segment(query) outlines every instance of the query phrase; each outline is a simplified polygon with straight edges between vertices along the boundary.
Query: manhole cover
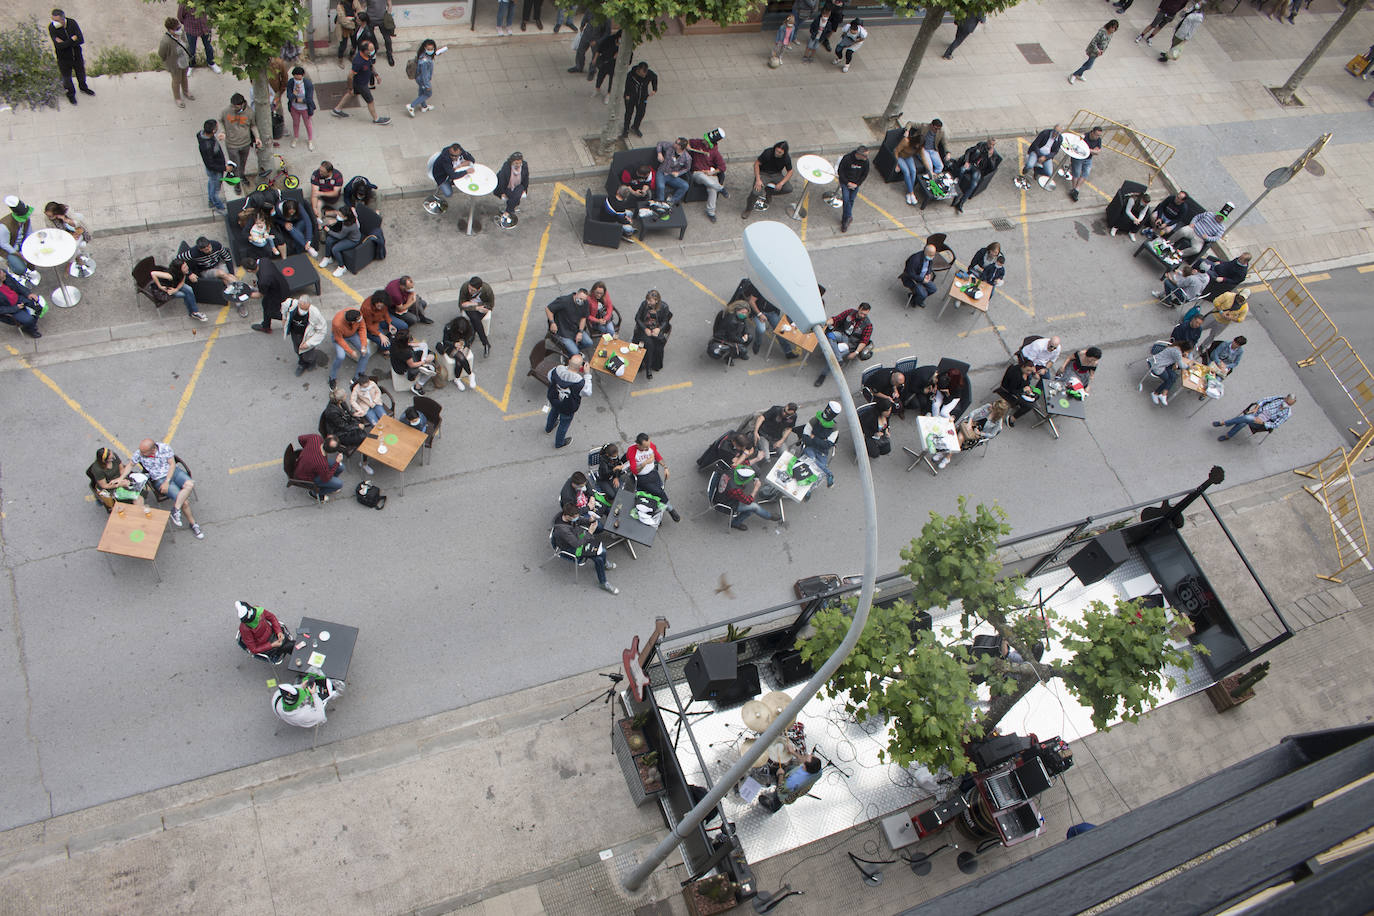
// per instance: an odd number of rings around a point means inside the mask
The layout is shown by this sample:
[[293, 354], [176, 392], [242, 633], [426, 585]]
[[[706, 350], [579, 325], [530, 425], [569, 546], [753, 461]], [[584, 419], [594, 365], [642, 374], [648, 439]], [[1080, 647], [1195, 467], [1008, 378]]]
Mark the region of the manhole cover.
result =
[[1011, 232], [1013, 229], [1011, 222], [1004, 218], [999, 218], [991, 220], [991, 224], [994, 229], [999, 232]]
[[1031, 64], [1048, 64], [1053, 62], [1040, 43], [1016, 44], [1016, 46], [1027, 62]]

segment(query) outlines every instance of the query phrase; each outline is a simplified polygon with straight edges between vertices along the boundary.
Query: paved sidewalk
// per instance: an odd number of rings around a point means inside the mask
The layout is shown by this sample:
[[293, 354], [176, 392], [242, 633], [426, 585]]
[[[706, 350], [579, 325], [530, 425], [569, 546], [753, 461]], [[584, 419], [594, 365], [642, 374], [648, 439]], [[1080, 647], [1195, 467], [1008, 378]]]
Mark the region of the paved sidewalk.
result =
[[[0, 833], [0, 889], [12, 914], [50, 912], [55, 899], [78, 899], [87, 913], [217, 912], [253, 914], [299, 908], [345, 913], [462, 913], [471, 916], [685, 913], [677, 885], [685, 876], [675, 856], [636, 895], [625, 894], [618, 880], [663, 834], [655, 808], [634, 809], [609, 746], [610, 713], [600, 702], [567, 716], [610, 684], [594, 672], [359, 737]], [[1374, 575], [1357, 567], [1341, 586], [1321, 582], [1310, 574], [1330, 564], [1330, 529], [1317, 503], [1299, 489], [1302, 479], [1286, 473], [1213, 495], [1220, 511], [1297, 633], [1268, 657], [1273, 665], [1255, 700], [1221, 716], [1201, 694], [1171, 704], [1141, 719], [1075, 743], [1077, 764], [1065, 779], [1075, 807], [1061, 787], [1042, 798], [1048, 828], [1042, 839], [983, 856], [986, 871], [1054, 844], [1076, 820], [1104, 821], [1274, 744], [1286, 734], [1366, 721], [1374, 696], [1365, 661], [1374, 650]], [[756, 866], [761, 888], [773, 890], [784, 880], [807, 892], [786, 910], [795, 914], [886, 913], [936, 895], [964, 878], [948, 866], [918, 880], [904, 868], [888, 868], [888, 881], [877, 890], [863, 889], [844, 853], [891, 858], [875, 827], [865, 824]], [[1204, 509], [1189, 513], [1188, 540], [1221, 593], [1237, 594], [1246, 576]], [[1272, 634], [1274, 625], [1231, 605], [1251, 642]], [[1356, 487], [1374, 504], [1374, 465], [1364, 463]], [[345, 695], [332, 715], [347, 717], [352, 695]]]

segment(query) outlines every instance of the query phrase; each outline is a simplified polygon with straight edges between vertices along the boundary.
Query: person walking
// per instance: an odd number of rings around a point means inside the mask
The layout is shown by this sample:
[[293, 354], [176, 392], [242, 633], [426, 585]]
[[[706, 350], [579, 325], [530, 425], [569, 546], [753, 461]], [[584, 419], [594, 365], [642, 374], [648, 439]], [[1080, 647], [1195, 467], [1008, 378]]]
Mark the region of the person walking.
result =
[[369, 40], [364, 40], [359, 43], [359, 50], [352, 63], [352, 77], [349, 88], [338, 104], [331, 111], [332, 115], [342, 118], [350, 117], [348, 113], [340, 109], [353, 95], [362, 98], [375, 125], [382, 126], [390, 123], [390, 117], [377, 115], [374, 99], [371, 90], [381, 81], [375, 72], [376, 44]]
[[1190, 5], [1191, 0], [1161, 0], [1155, 15], [1150, 24], [1134, 39], [1138, 43], [1143, 40], [1148, 46], [1160, 30]]
[[[568, 73], [580, 73], [586, 71], [588, 82], [594, 78], [595, 68], [595, 50], [600, 40], [610, 33], [611, 29], [610, 19], [597, 23], [591, 12], [586, 12], [582, 18], [575, 48], [575, 57], [573, 66], [568, 69]], [[586, 58], [588, 51], [593, 51], [593, 66], [586, 67]]]
[[571, 443], [571, 438], [567, 432], [583, 398], [592, 395], [591, 368], [578, 353], [570, 357], [567, 364], [554, 367], [548, 374], [547, 398], [550, 405], [544, 433], [552, 432], [557, 428], [554, 448], [560, 449]]
[[1167, 63], [1171, 60], [1177, 60], [1181, 52], [1182, 45], [1192, 38], [1198, 28], [1204, 20], [1204, 15], [1201, 2], [1195, 2], [1184, 16], [1175, 29], [1170, 48], [1167, 52], [1161, 52], [1157, 60], [1162, 63]]
[[985, 16], [978, 14], [971, 14], [958, 22], [956, 26], [956, 35], [954, 39], [942, 54], [942, 60], [953, 60], [953, 52], [974, 32], [978, 25], [986, 21]]
[[841, 232], [847, 232], [852, 220], [853, 207], [859, 188], [867, 177], [869, 172], [868, 148], [864, 145], [860, 145], [840, 159], [837, 170], [839, 181], [838, 192], [842, 201]]
[[48, 30], [52, 42], [62, 81], [69, 103], [77, 105], [76, 90], [78, 86], [83, 94], [95, 96], [87, 83], [83, 52], [84, 36], [76, 20], [67, 18], [61, 9], [53, 9]]
[[203, 43], [207, 66], [215, 73], [222, 73], [222, 69], [215, 61], [211, 38], [212, 30], [207, 13], [199, 9], [195, 3], [178, 3], [177, 19], [182, 25], [188, 40], [190, 51], [190, 66], [195, 67], [195, 49], [198, 38]]
[[[221, 130], [219, 137], [225, 144], [229, 159], [233, 162], [240, 178], [246, 178], [248, 171], [248, 149], [261, 149], [263, 143], [257, 132], [255, 113], [241, 93], [234, 93], [230, 99], [230, 104], [221, 114]], [[242, 183], [238, 187], [242, 194]]]
[[416, 53], [413, 71], [418, 94], [415, 100], [405, 106], [408, 115], [413, 119], [416, 115], [416, 108], [427, 112], [433, 110], [428, 101], [432, 96], [432, 78], [435, 59], [438, 52], [437, 43], [432, 39], [425, 39]]
[[624, 120], [620, 137], [624, 137], [631, 131], [637, 137], [643, 136], [640, 128], [649, 98], [658, 92], [658, 78], [656, 73], [650, 69], [646, 61], [640, 61], [632, 69], [626, 79], [624, 99]]
[[157, 53], [165, 69], [170, 75], [174, 100], [179, 108], [186, 108], [184, 99], [195, 100], [195, 96], [189, 92], [189, 71], [191, 55], [186, 36], [180, 22], [176, 18], [168, 17], [164, 20], [164, 34], [160, 40]]
[[604, 102], [610, 105], [610, 95], [614, 81], [614, 73], [622, 30], [617, 30], [602, 38], [598, 43], [595, 50], [595, 64], [596, 78], [592, 97], [596, 98], [601, 92], [601, 86], [604, 78], [607, 84]]
[[1113, 19], [1100, 28], [1090, 42], [1086, 49], [1087, 60], [1067, 78], [1070, 84], [1086, 80], [1086, 71], [1092, 68], [1097, 58], [1103, 55], [1110, 43], [1112, 35], [1117, 31], [1119, 24], [1117, 20]]

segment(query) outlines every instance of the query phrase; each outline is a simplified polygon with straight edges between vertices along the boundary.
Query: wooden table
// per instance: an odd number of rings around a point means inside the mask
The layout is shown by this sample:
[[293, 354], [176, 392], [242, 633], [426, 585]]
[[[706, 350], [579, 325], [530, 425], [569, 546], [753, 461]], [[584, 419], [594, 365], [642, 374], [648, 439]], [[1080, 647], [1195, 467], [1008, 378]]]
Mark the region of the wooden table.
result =
[[934, 476], [938, 476], [938, 470], [930, 459], [941, 450], [930, 450], [927, 444], [933, 433], [946, 448], [942, 449], [952, 454], [959, 450], [957, 435], [955, 431], [954, 421], [947, 417], [917, 416], [917, 421], [920, 452], [903, 445], [903, 450], [914, 459], [907, 467], [908, 472], [923, 461]]
[[[1180, 375], [1181, 387], [1201, 395], [1204, 402], [1206, 398], [1219, 399], [1224, 393], [1224, 385], [1225, 369], [1215, 364], [1205, 364], [1185, 358], [1185, 366]], [[1215, 387], [1208, 386], [1207, 379], [1209, 373], [1217, 378]], [[1192, 412], [1196, 414], [1201, 409], [1202, 404]]]
[[949, 288], [944, 302], [935, 319], [940, 320], [951, 303], [967, 305], [977, 313], [987, 314], [990, 296], [985, 294], [982, 298], [976, 299], [964, 292], [959, 286], [962, 281], [956, 278]]
[[[628, 384], [633, 382], [636, 378], [646, 354], [644, 348], [617, 338], [607, 340], [603, 337], [597, 340], [590, 363], [593, 369], [612, 378], [617, 378]], [[617, 375], [605, 368], [605, 362], [614, 355], [618, 355], [625, 362], [624, 375]]]
[[[171, 515], [169, 511], [146, 506], [117, 503], [115, 508], [109, 514], [105, 528], [97, 545], [97, 551], [151, 561], [159, 583], [161, 578], [156, 562], [156, 557]], [[112, 575], [115, 570], [111, 562]]]
[[428, 435], [390, 416], [383, 416], [372, 429], [367, 439], [359, 446], [358, 451], [397, 471], [401, 476], [400, 495], [404, 494], [404, 473], [416, 454], [426, 441]]
[[768, 350], [765, 355], [765, 359], [771, 358], [771, 354], [776, 343], [779, 338], [803, 351], [804, 356], [800, 365], [805, 365], [811, 355], [819, 345], [819, 341], [814, 332], [802, 330], [785, 318], [774, 327], [770, 328], [770, 338]]

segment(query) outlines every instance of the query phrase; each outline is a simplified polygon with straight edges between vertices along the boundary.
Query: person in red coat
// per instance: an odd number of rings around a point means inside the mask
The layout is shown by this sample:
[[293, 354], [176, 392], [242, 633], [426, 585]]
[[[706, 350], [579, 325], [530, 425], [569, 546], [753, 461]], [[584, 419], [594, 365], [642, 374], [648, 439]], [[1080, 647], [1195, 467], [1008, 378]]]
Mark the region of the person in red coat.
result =
[[275, 663], [291, 649], [291, 636], [273, 613], [262, 607], [251, 605], [243, 601], [237, 601], [235, 605], [239, 620], [239, 637], [246, 650], [253, 654], [266, 654]]
[[318, 500], [327, 501], [328, 495], [341, 489], [344, 483], [338, 479], [344, 469], [338, 440], [331, 436], [327, 442], [318, 434], [310, 433], [297, 436], [302, 449], [291, 477], [312, 485], [311, 495]]

